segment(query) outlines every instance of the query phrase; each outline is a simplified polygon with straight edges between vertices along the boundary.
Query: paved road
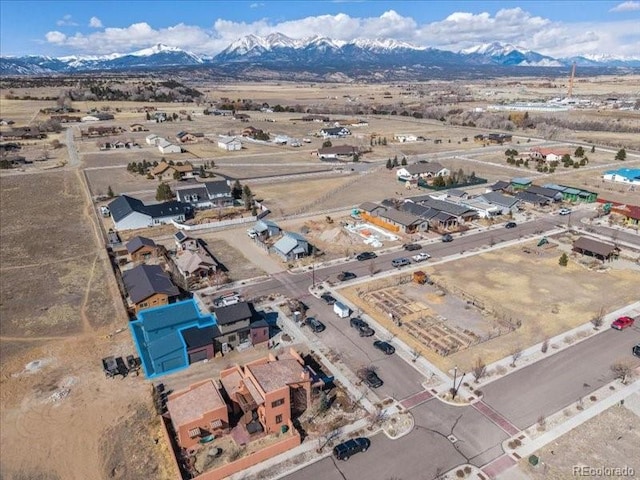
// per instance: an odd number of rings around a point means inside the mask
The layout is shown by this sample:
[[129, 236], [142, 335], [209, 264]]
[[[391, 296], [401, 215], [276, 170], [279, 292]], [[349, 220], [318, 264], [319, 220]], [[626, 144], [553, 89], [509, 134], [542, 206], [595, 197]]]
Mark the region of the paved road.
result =
[[609, 366], [621, 357], [627, 359], [636, 365], [640, 365], [640, 359], [632, 356], [631, 349], [633, 345], [640, 342], [640, 318], [634, 327], [621, 331], [610, 329], [548, 358], [509, 375], [484, 387], [484, 401], [521, 429], [536, 423], [540, 416], [547, 416], [562, 409], [580, 398], [588, 398], [592, 392], [614, 379]]

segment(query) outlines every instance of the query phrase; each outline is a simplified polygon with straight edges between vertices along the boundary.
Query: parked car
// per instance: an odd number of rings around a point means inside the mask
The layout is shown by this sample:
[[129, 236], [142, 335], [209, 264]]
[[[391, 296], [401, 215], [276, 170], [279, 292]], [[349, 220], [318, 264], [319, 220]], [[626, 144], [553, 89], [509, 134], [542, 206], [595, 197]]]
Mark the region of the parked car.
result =
[[362, 379], [365, 384], [369, 387], [374, 389], [379, 387], [383, 385], [383, 382], [374, 370], [366, 369], [362, 374]]
[[320, 298], [325, 301], [328, 305], [332, 305], [336, 303], [337, 300], [333, 296], [328, 293], [323, 293]]
[[395, 349], [392, 345], [387, 342], [381, 341], [382, 340], [377, 340], [373, 342], [373, 346], [376, 348], [380, 350], [387, 355], [391, 355], [391, 354], [395, 353]]
[[345, 281], [357, 278], [357, 274], [350, 272], [344, 271], [339, 274], [338, 273], [337, 279], [340, 281]]
[[633, 355], [640, 357], [640, 342], [632, 347], [632, 351]]
[[420, 262], [428, 260], [432, 256], [425, 252], [422, 252], [418, 254], [411, 257], [414, 262]]
[[559, 215], [568, 215], [572, 213], [572, 210], [568, 208], [561, 208], [559, 211]]
[[257, 232], [252, 228], [251, 228], [247, 230], [247, 234], [249, 237], [249, 238], [253, 239], [257, 237]]
[[453, 240], [453, 236], [450, 234], [446, 234], [442, 236], [442, 242], [452, 242]]
[[314, 317], [307, 317], [305, 320], [306, 325], [310, 327], [313, 332], [319, 333], [325, 330], [326, 329], [325, 325]]
[[356, 259], [359, 261], [363, 261], [371, 259], [377, 258], [377, 255], [373, 252], [362, 252], [356, 256]]
[[614, 329], [620, 330], [633, 326], [634, 322], [633, 318], [626, 316], [624, 316], [617, 319], [613, 322], [612, 323], [611, 327]]
[[333, 454], [338, 460], [342, 460], [346, 461], [353, 455], [362, 452], [366, 452], [370, 445], [370, 440], [363, 437], [358, 437], [360, 438], [351, 439], [338, 445], [333, 448]]
[[506, 222], [505, 228], [509, 229], [514, 228], [517, 226], [516, 222], [508, 222], [507, 224]]
[[405, 250], [410, 251], [414, 251], [422, 249], [422, 245], [415, 243], [410, 243], [408, 244], [404, 244], [403, 247]]
[[408, 258], [404, 257], [400, 257], [402, 258], [393, 259], [391, 263], [393, 267], [399, 268], [405, 266], [409, 265], [412, 263], [411, 262]]
[[369, 337], [374, 335], [375, 331], [369, 326], [367, 322], [358, 317], [354, 317], [350, 319], [350, 323], [351, 327], [356, 328], [358, 332], [361, 337]]

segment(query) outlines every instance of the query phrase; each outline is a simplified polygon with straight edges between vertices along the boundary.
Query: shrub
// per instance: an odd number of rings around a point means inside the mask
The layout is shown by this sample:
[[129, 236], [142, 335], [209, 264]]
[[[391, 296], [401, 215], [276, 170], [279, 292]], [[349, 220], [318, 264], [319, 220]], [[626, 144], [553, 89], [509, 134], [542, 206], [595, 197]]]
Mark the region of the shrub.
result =
[[456, 471], [456, 476], [459, 478], [464, 478], [465, 474], [463, 470], [461, 469], [460, 469]]

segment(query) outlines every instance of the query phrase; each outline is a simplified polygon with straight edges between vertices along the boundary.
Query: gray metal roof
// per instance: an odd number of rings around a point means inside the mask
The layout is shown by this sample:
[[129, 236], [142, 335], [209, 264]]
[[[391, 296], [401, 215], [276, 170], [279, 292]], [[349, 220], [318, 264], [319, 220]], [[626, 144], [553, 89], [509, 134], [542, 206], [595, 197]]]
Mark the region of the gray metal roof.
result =
[[476, 214], [478, 213], [467, 207], [443, 200], [437, 200], [427, 195], [420, 197], [416, 197], [409, 199], [424, 206], [425, 206], [457, 216], [463, 216], [471, 214]]
[[519, 199], [511, 196], [504, 195], [500, 193], [494, 191], [494, 192], [485, 193], [480, 196], [482, 198], [486, 201], [492, 204], [501, 206], [511, 208], [519, 202]]
[[[301, 235], [291, 232], [286, 232], [283, 237], [276, 242], [273, 247], [275, 249], [282, 254], [287, 255], [293, 251], [296, 253], [307, 253], [308, 244], [306, 239]], [[302, 248], [302, 251], [298, 250], [297, 252], [295, 251], [298, 247]]]
[[144, 205], [142, 201], [126, 195], [121, 195], [109, 204], [109, 209], [114, 220], [118, 222], [133, 212], [138, 212], [156, 218], [180, 215], [181, 214], [185, 215], [192, 208], [188, 204], [177, 201], [172, 201], [148, 205]]
[[413, 214], [408, 212], [395, 209], [390, 209], [386, 211], [379, 214], [380, 218], [385, 218], [403, 226], [409, 226], [421, 223], [425, 220]]
[[542, 205], [546, 204], [550, 202], [549, 198], [525, 191], [521, 191], [516, 194], [517, 198], [525, 202], [535, 204]]
[[414, 164], [404, 167], [409, 173], [413, 175], [417, 174], [430, 173], [435, 174], [445, 168], [440, 164], [436, 162], [431, 162], [427, 163], [418, 163]]
[[527, 192], [546, 197], [553, 199], [560, 197], [563, 195], [555, 189], [547, 188], [535, 185], [532, 185], [526, 189]]
[[168, 274], [158, 265], [145, 265], [143, 264], [126, 271], [123, 274], [123, 281], [130, 298], [134, 303], [138, 303], [155, 294], [162, 293], [172, 296], [176, 296], [180, 293], [178, 289], [172, 282]]
[[573, 244], [573, 248], [582, 250], [597, 254], [602, 256], [607, 257], [613, 253], [618, 250], [616, 246], [596, 240], [591, 238], [585, 237], [579, 237]]

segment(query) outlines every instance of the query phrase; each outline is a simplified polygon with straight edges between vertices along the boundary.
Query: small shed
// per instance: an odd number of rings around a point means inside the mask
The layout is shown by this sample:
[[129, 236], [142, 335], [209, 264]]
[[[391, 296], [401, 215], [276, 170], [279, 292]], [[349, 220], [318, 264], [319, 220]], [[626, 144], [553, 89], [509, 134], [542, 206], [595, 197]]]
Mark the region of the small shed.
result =
[[594, 257], [602, 261], [611, 261], [619, 256], [620, 250], [617, 246], [590, 238], [582, 236], [578, 238], [573, 244], [573, 251], [580, 253], [580, 254]]

